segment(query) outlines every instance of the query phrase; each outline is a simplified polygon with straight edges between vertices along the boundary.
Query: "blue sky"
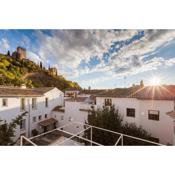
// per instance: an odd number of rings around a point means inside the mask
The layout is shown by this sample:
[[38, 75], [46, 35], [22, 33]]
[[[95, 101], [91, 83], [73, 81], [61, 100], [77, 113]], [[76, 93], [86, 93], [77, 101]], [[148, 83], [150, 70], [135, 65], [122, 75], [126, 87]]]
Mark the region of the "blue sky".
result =
[[46, 67], [51, 66], [57, 67], [59, 73], [63, 75], [70, 80], [77, 81], [81, 86], [86, 88], [90, 86], [93, 88], [110, 88], [131, 86], [134, 82], [136, 84], [143, 80], [146, 85], [149, 84], [151, 78], [155, 76], [160, 78], [162, 84], [175, 84], [175, 30], [0, 30], [0, 53], [6, 53], [8, 49], [12, 53], [18, 45], [27, 48], [27, 57], [36, 62], [42, 61]]

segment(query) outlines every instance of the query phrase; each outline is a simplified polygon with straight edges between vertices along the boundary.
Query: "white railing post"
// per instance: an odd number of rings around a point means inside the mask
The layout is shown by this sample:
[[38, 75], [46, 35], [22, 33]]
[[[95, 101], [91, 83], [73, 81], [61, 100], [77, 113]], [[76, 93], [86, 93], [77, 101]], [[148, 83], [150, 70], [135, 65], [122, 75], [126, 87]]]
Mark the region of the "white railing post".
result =
[[91, 133], [90, 131], [91, 135], [91, 147], [92, 145], [92, 126], [91, 129]]
[[121, 136], [121, 144], [123, 147], [123, 133]]
[[21, 136], [20, 139], [20, 146], [23, 146], [23, 136]]

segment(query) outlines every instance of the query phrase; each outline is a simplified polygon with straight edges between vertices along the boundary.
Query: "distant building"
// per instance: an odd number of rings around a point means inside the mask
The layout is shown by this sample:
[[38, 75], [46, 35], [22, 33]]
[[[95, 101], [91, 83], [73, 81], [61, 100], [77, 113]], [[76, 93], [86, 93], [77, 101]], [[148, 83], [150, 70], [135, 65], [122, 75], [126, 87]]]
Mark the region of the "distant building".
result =
[[[63, 126], [68, 123], [72, 122], [76, 122], [85, 123], [88, 118], [88, 113], [93, 109], [102, 109], [105, 107], [109, 108], [113, 106], [118, 110], [122, 117], [124, 123], [135, 123], [139, 127], [141, 127], [151, 134], [150, 140], [156, 142], [167, 145], [175, 145], [175, 86], [171, 86], [153, 87], [149, 86], [141, 89], [141, 90], [131, 94], [131, 92], [127, 89], [123, 92], [119, 90], [111, 94], [110, 90], [103, 93], [101, 92], [93, 95], [89, 94], [80, 94], [75, 91], [65, 91], [65, 106], [61, 108], [57, 108], [53, 110], [52, 116], [58, 120], [58, 125], [59, 127]], [[82, 130], [82, 126], [79, 125], [75, 126], [66, 127], [71, 131], [69, 132], [77, 133]], [[73, 96], [71, 99], [71, 95]]]
[[57, 70], [54, 66], [53, 68], [49, 68], [49, 74], [53, 76], [57, 76]]
[[21, 47], [17, 47], [16, 51], [12, 53], [12, 56], [13, 58], [26, 59], [26, 49]]
[[67, 89], [65, 92], [65, 97], [76, 97], [79, 93], [80, 95], [80, 90], [75, 89], [71, 88], [72, 89]]

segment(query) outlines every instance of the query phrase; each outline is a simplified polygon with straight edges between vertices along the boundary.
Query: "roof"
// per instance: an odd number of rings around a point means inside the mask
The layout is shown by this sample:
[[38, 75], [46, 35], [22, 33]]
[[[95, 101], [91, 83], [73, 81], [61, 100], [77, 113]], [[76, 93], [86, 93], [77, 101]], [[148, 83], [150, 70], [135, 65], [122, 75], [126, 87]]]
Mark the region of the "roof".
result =
[[42, 126], [46, 126], [56, 123], [54, 122], [59, 122], [57, 120], [53, 118], [49, 118], [49, 119], [44, 120], [38, 123]]
[[145, 99], [162, 100], [174, 100], [175, 98], [175, 86], [173, 85], [169, 86], [149, 86], [139, 90], [130, 96], [133, 97], [140, 99]]
[[53, 108], [52, 111], [59, 112], [65, 112], [65, 109], [62, 108], [62, 106], [57, 106]]
[[53, 87], [37, 88], [28, 88], [24, 89], [19, 87], [15, 87], [1, 86], [0, 89], [0, 97], [19, 97], [17, 96], [21, 97], [20, 96], [32, 97], [43, 96], [44, 94], [45, 93], [51, 90], [52, 88], [53, 90]]
[[88, 99], [88, 97], [77, 97], [75, 98], [71, 98], [66, 100], [66, 101], [73, 102], [85, 102], [86, 99]]
[[114, 97], [123, 98], [135, 98], [143, 100], [174, 100], [175, 98], [175, 85], [166, 85], [162, 86], [147, 86], [143, 88], [139, 88], [135, 89], [131, 88], [120, 88], [112, 90], [107, 91], [96, 95], [98, 97], [111, 97], [116, 98]]
[[43, 94], [55, 88], [56, 87], [40, 87], [38, 88], [33, 88], [34, 90], [39, 92]]
[[172, 118], [175, 118], [175, 111], [171, 111], [169, 112], [165, 113]]
[[66, 88], [65, 91], [80, 91], [80, 89], [76, 88]]
[[98, 97], [128, 97], [131, 93], [132, 95], [133, 89], [131, 88], [115, 88], [117, 89], [113, 89], [100, 91], [95, 95]]

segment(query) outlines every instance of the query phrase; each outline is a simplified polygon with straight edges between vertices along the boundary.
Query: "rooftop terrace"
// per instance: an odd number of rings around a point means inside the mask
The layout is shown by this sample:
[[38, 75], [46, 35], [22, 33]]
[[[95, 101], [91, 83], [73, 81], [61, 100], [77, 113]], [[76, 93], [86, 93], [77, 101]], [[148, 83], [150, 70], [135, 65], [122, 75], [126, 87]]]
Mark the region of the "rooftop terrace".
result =
[[[115, 141], [109, 145], [112, 146], [121, 146], [136, 145], [140, 146], [141, 145], [159, 146], [163, 145], [161, 144], [147, 140], [141, 138], [135, 137], [117, 132], [94, 126], [77, 122], [71, 122], [70, 124], [66, 125], [36, 136], [35, 137], [27, 138], [25, 136], [21, 136], [20, 145], [23, 146], [27, 145], [40, 146], [105, 146], [104, 144], [100, 143], [96, 140], [94, 140], [93, 136], [95, 129], [100, 135], [100, 133], [104, 134], [104, 139], [107, 139], [107, 137], [111, 136], [113, 137]], [[79, 132], [74, 133], [76, 132], [70, 128], [77, 127], [77, 125], [82, 125], [84, 129], [83, 129]], [[87, 137], [87, 134], [89, 134], [89, 137]], [[108, 145], [110, 144], [105, 144]]]

